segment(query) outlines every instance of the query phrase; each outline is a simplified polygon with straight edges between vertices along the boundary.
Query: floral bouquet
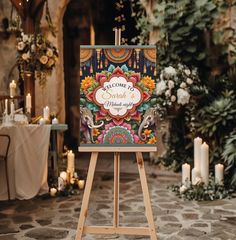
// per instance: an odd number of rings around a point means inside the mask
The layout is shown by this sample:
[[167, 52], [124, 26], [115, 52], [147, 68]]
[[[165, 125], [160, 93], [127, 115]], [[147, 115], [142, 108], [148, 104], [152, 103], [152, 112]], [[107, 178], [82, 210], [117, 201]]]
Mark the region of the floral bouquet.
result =
[[170, 66], [163, 69], [160, 73], [160, 75], [156, 85], [156, 92], [158, 101], [157, 106], [158, 111], [159, 111], [161, 116], [168, 115], [172, 113], [176, 113], [181, 107], [189, 104], [192, 96], [194, 95], [194, 90], [196, 86], [200, 84], [200, 80], [198, 74], [197, 69], [190, 70], [187, 66], [179, 63], [176, 67]]
[[41, 34], [33, 35], [27, 35], [22, 32], [20, 36], [17, 39], [18, 43], [17, 44], [17, 48], [18, 54], [17, 61], [20, 68], [21, 74], [24, 71], [28, 71], [36, 74], [36, 77], [38, 77], [40, 86], [44, 86], [46, 83], [46, 76], [51, 74], [54, 67], [58, 59], [58, 52], [56, 47], [50, 42]]

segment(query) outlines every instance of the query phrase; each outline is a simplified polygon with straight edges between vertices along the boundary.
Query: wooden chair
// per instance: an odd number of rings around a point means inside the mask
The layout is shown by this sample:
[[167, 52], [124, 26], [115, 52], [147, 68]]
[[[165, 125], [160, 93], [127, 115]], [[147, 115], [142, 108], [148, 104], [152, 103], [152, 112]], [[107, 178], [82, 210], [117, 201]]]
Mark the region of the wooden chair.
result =
[[0, 161], [5, 161], [5, 166], [6, 178], [7, 186], [8, 196], [8, 200], [10, 200], [10, 191], [9, 184], [8, 167], [7, 161], [8, 153], [9, 149], [11, 140], [9, 135], [5, 134], [0, 134], [0, 140], [1, 144], [0, 149]]

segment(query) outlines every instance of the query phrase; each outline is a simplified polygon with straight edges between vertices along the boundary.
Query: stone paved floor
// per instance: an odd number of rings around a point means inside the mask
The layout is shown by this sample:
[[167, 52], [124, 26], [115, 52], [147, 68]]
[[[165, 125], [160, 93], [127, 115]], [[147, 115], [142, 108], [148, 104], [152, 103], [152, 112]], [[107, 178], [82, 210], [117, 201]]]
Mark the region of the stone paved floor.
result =
[[[185, 201], [176, 197], [173, 193], [168, 190], [166, 186], [179, 182], [180, 176], [156, 167], [147, 166], [149, 188], [151, 197], [158, 238], [160, 240], [193, 240], [197, 239], [202, 240], [236, 240], [236, 199], [231, 199], [208, 202], [196, 202]], [[25, 201], [4, 201], [0, 202], [0, 240], [13, 240], [17, 239], [30, 240], [34, 239], [43, 240], [65, 239], [70, 240], [75, 239], [75, 233], [80, 210], [82, 195], [82, 191], [78, 196], [65, 197], [45, 198], [39, 197]], [[147, 226], [144, 214], [144, 209], [140, 184], [136, 170], [136, 164], [129, 162], [129, 167], [122, 163], [123, 172], [121, 177], [120, 221], [122, 225], [129, 226]], [[105, 176], [112, 176], [111, 173], [107, 173], [111, 168], [112, 164], [107, 162], [106, 175], [98, 165], [98, 170], [96, 174], [91, 197], [87, 223], [95, 225], [110, 225], [112, 221], [112, 211], [113, 179]], [[131, 236], [96, 236], [86, 235], [83, 239], [87, 240], [98, 239], [118, 239], [122, 240], [129, 239], [150, 239], [142, 236], [135, 237]], [[81, 164], [81, 168], [86, 167]]]

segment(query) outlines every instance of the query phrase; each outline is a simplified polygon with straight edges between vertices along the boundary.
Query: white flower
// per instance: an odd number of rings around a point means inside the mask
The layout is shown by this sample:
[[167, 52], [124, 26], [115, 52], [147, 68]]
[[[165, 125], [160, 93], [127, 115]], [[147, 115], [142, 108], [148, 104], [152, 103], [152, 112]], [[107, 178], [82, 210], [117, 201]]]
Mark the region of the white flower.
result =
[[165, 81], [162, 80], [156, 84], [156, 93], [157, 95], [161, 95], [164, 91], [166, 89], [166, 85]]
[[181, 71], [184, 67], [183, 64], [178, 63], [178, 67]]
[[180, 87], [177, 91], [177, 100], [178, 98], [177, 103], [183, 105], [184, 105], [188, 103], [189, 103], [190, 95], [187, 91], [181, 88]]
[[23, 42], [27, 42], [29, 39], [27, 35], [25, 34], [23, 34], [22, 38]]
[[175, 83], [173, 82], [175, 81], [169, 80], [168, 82], [168, 86], [170, 89], [174, 88]]
[[171, 95], [171, 91], [170, 90], [166, 90], [165, 92], [165, 96], [168, 97], [172, 96]]
[[48, 60], [48, 57], [44, 55], [39, 58], [41, 59], [39, 59], [42, 64], [46, 64]]
[[187, 76], [189, 76], [191, 73], [192, 72], [188, 69], [185, 69], [184, 71]]
[[180, 85], [181, 88], [186, 88], [187, 86], [185, 82], [182, 82]]
[[171, 102], [175, 102], [176, 100], [176, 96], [172, 95], [171, 98]]
[[188, 82], [186, 83], [190, 85], [194, 82], [193, 81], [191, 78], [187, 78], [186, 82]]
[[22, 54], [22, 59], [26, 61], [30, 58], [29, 52], [25, 53]]
[[184, 185], [182, 185], [179, 190], [181, 194], [185, 192], [187, 191], [185, 190], [189, 189]]
[[25, 45], [25, 43], [21, 41], [22, 42], [19, 42], [17, 46], [18, 50], [20, 50], [20, 51], [24, 49]]
[[52, 57], [53, 56], [53, 52], [52, 49], [48, 48], [46, 54], [48, 57]]
[[174, 68], [171, 66], [164, 68], [165, 73], [169, 76], [173, 76], [176, 75], [177, 72], [176, 72], [175, 68]]

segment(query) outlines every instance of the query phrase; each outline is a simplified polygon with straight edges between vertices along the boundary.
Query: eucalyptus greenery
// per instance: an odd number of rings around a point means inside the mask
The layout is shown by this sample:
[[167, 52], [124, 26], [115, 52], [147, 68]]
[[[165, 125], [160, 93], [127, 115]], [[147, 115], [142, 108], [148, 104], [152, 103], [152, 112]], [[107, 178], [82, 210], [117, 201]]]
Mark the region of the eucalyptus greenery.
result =
[[177, 185], [173, 185], [169, 187], [172, 191], [176, 193], [176, 195], [180, 197], [181, 198], [188, 200], [205, 201], [211, 201], [219, 199], [230, 198], [235, 197], [234, 195], [235, 189], [232, 187], [229, 188], [223, 185], [217, 184], [215, 184], [214, 180], [211, 176], [208, 186], [203, 183], [202, 183], [195, 185], [191, 185], [183, 191], [181, 191], [181, 186]]

